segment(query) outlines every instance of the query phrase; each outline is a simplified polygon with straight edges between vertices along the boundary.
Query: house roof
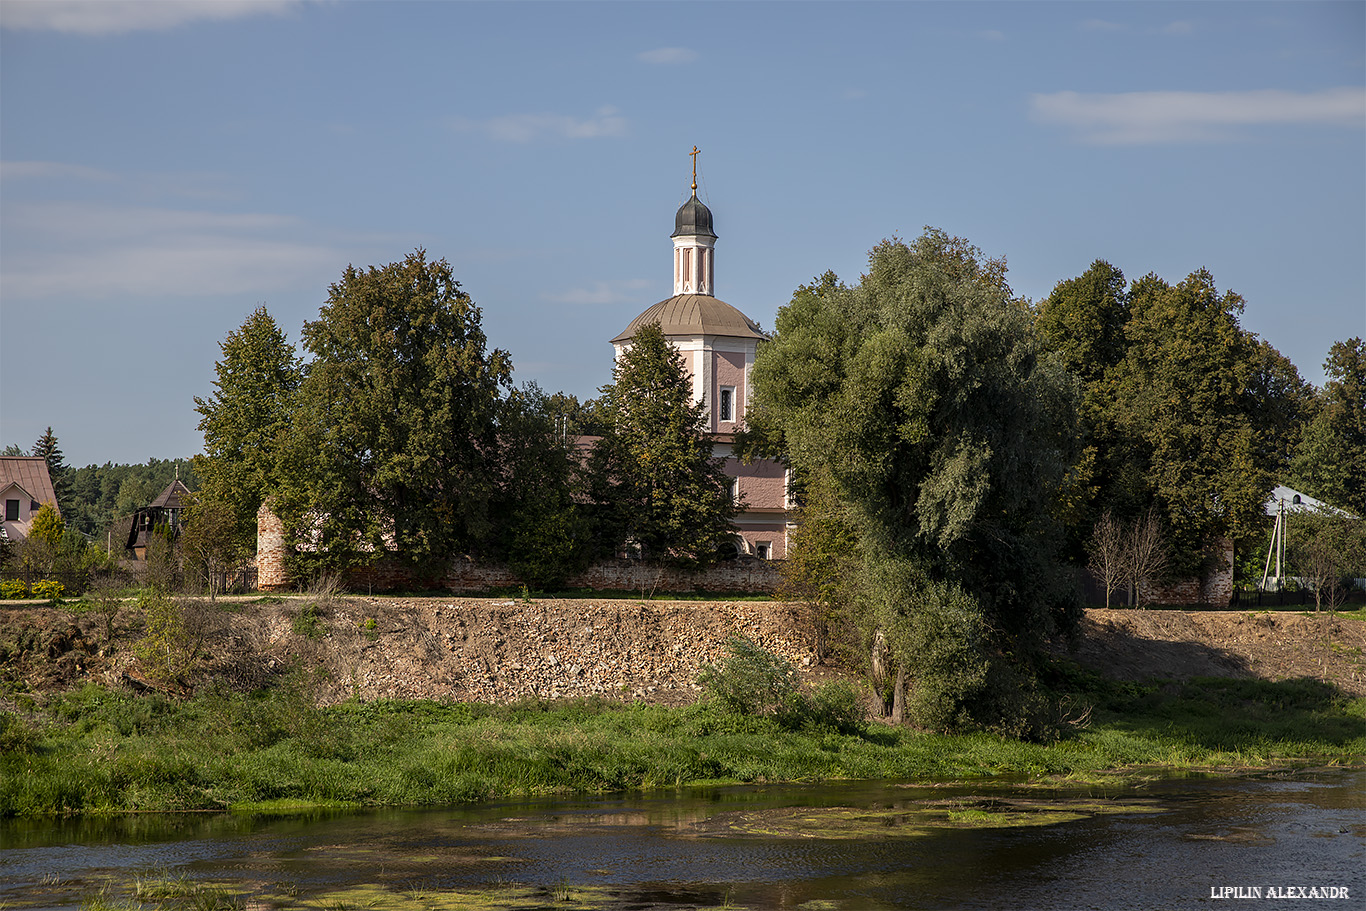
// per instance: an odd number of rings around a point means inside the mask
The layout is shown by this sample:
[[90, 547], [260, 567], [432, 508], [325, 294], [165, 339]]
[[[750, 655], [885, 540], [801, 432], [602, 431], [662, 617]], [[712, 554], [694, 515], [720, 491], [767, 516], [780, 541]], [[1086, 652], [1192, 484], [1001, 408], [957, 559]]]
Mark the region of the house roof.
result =
[[713, 296], [694, 294], [681, 294], [652, 305], [633, 320], [624, 331], [612, 339], [612, 343], [624, 342], [634, 337], [641, 328], [653, 323], [659, 324], [665, 337], [708, 335], [763, 340], [765, 336], [756, 324], [736, 308]]
[[159, 508], [179, 509], [183, 507], [182, 496], [190, 494], [188, 487], [175, 478], [149, 506]]
[[1275, 516], [1282, 504], [1288, 512], [1315, 512], [1329, 515], [1348, 516], [1349, 514], [1315, 498], [1283, 485], [1277, 485], [1264, 505], [1264, 513], [1269, 516]]
[[40, 457], [0, 456], [0, 490], [12, 483], [20, 487], [36, 502], [52, 504], [60, 516], [60, 510], [46, 461]]

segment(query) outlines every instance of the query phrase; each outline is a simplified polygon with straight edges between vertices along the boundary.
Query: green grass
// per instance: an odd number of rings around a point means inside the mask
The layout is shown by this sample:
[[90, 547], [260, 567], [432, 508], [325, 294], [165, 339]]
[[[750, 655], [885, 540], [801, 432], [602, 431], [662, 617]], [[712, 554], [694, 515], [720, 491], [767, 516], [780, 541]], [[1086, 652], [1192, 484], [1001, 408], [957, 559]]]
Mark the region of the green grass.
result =
[[1091, 723], [1048, 746], [989, 734], [937, 735], [872, 723], [849, 735], [826, 729], [787, 730], [772, 718], [734, 715], [708, 703], [678, 708], [586, 701], [495, 706], [393, 700], [315, 708], [297, 688], [248, 695], [208, 691], [185, 701], [93, 687], [32, 701], [26, 714], [0, 713], [0, 817], [232, 809], [254, 812], [290, 812], [319, 807], [442, 805], [500, 796], [670, 788], [693, 783], [808, 781], [844, 779], [956, 780], [1004, 776], [1011, 779], [1094, 778], [1116, 770], [1139, 775], [1150, 769], [1265, 768], [1301, 763], [1360, 763], [1366, 755], [1366, 700], [1346, 700], [1322, 682], [1201, 679], [1179, 684], [1117, 684], [1060, 665], [1048, 683], [1093, 703]]

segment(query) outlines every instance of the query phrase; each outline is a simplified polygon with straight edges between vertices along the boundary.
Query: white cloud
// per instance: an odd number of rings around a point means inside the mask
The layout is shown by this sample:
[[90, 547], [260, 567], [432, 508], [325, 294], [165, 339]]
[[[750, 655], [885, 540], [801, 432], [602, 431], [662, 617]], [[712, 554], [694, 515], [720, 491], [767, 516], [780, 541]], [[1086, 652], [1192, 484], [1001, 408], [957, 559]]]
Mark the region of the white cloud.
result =
[[318, 283], [319, 276], [337, 272], [346, 255], [324, 243], [295, 240], [301, 231], [297, 219], [262, 213], [233, 214], [83, 203], [22, 203], [5, 207], [6, 254], [0, 261], [0, 283], [6, 297], [15, 300], [63, 298], [100, 299], [116, 296], [147, 297], [193, 297], [222, 294], [265, 294], [282, 287], [299, 287]]
[[642, 279], [631, 280], [598, 281], [590, 288], [573, 289], [560, 293], [543, 295], [543, 299], [552, 302], [579, 305], [609, 305], [639, 300], [640, 294], [651, 283]]
[[1264, 90], [1236, 92], [1192, 92], [1172, 91], [1107, 94], [1086, 94], [1068, 91], [1030, 96], [1031, 114], [1036, 121], [1074, 127], [1088, 143], [1111, 145], [1222, 141], [1238, 138], [1237, 128], [1272, 125], [1320, 125], [1358, 127], [1366, 125], [1366, 88], [1344, 87], [1311, 92]]
[[586, 139], [623, 136], [626, 132], [626, 120], [616, 108], [605, 105], [589, 118], [578, 118], [567, 115], [544, 113], [503, 115], [480, 121], [454, 117], [451, 121], [452, 127], [463, 132], [478, 132], [500, 141], [527, 143], [543, 138], [574, 139]]
[[166, 30], [197, 21], [222, 21], [264, 14], [281, 15], [301, 5], [300, 0], [5, 0], [0, 6], [0, 27], [13, 30], [40, 30], [96, 36], [119, 34], [145, 30]]
[[674, 65], [690, 63], [698, 59], [698, 53], [691, 48], [677, 47], [662, 47], [637, 54], [637, 59], [646, 63], [661, 65]]

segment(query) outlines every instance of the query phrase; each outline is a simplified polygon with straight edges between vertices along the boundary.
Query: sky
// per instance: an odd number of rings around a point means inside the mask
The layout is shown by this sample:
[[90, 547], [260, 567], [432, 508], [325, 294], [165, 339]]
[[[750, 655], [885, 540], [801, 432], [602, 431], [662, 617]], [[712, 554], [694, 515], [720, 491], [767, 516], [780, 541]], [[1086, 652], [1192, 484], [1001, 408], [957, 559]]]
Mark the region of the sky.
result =
[[1366, 2], [584, 3], [5, 0], [0, 5], [0, 443], [28, 447], [51, 425], [70, 465], [183, 457], [202, 451], [194, 398], [211, 396], [221, 341], [263, 304], [294, 344], [347, 266], [385, 265], [420, 247], [446, 261], [481, 309], [490, 346], [511, 352], [516, 380], [589, 398], [611, 378], [612, 338], [646, 307], [672, 294], [672, 216], [690, 194], [692, 147], [698, 146], [698, 194], [714, 211], [717, 295], [769, 328], [796, 288], [829, 270], [856, 283], [878, 241], [937, 227], [1007, 261], [1013, 290], [1034, 301], [1103, 258], [1134, 279], [1153, 272], [1174, 284], [1201, 267], [1246, 300], [1242, 326], [1273, 343], [1315, 385], [1331, 343], [1366, 333]]

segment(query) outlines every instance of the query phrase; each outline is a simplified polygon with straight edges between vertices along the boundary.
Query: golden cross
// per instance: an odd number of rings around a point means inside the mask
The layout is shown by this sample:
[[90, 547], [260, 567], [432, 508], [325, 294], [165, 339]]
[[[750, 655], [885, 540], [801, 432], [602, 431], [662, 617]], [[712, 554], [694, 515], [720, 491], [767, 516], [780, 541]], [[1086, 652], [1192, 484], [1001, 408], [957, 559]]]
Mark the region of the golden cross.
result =
[[697, 187], [696, 178], [696, 170], [697, 156], [700, 151], [695, 144], [690, 154], [693, 160], [693, 176], [691, 188], [695, 196]]

